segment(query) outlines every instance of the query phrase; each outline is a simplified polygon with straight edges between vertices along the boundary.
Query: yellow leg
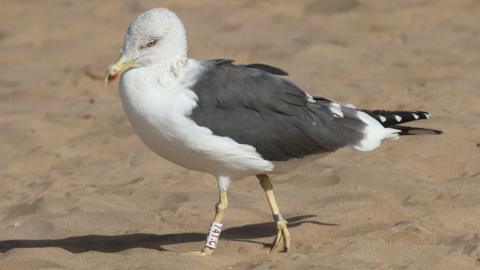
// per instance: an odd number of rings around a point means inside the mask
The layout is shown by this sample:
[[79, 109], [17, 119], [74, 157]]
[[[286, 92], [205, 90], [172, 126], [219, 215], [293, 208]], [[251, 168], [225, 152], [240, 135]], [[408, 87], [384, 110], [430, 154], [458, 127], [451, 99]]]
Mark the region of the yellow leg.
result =
[[[219, 199], [218, 203], [216, 204], [214, 220], [213, 221], [217, 223], [221, 223], [222, 219], [223, 219], [224, 213], [228, 206], [227, 191], [225, 190], [220, 190]], [[199, 252], [194, 252], [189, 254], [191, 254], [203, 256], [207, 256], [212, 254], [213, 252], [213, 248], [211, 248], [205, 245], [201, 251]]]
[[290, 236], [289, 232], [287, 228], [287, 221], [283, 219], [278, 207], [273, 191], [273, 187], [268, 176], [264, 174], [261, 174], [256, 176], [259, 180], [260, 184], [264, 190], [266, 194], [269, 205], [271, 209], [274, 220], [276, 221], [277, 233], [276, 237], [273, 243], [271, 248], [271, 252], [278, 252], [287, 251], [290, 247]]

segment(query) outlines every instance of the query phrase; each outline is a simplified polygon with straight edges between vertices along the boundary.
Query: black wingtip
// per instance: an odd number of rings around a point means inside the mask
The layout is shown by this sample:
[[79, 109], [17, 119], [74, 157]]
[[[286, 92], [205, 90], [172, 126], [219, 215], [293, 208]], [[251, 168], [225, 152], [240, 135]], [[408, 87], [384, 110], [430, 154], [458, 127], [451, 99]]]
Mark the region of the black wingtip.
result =
[[427, 112], [423, 111], [396, 111], [374, 110], [360, 110], [368, 114], [383, 125], [384, 127], [388, 127], [405, 123], [418, 120], [427, 119], [431, 119], [431, 114]]
[[431, 129], [427, 128], [423, 128], [406, 126], [391, 126], [391, 128], [397, 129], [401, 131], [399, 134], [400, 135], [439, 135], [443, 134], [443, 131], [439, 130]]

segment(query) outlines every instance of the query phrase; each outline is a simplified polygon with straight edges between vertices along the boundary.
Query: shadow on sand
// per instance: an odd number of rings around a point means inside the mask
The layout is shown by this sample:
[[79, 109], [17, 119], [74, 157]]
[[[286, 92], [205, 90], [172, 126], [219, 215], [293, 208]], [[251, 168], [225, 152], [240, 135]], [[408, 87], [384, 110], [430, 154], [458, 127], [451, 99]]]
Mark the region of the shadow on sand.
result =
[[[118, 252], [129, 249], [136, 248], [144, 248], [153, 249], [161, 251], [170, 251], [162, 246], [203, 241], [206, 237], [205, 233], [186, 233], [164, 234], [160, 235], [156, 234], [149, 234], [135, 233], [137, 234], [115, 235], [91, 235], [77, 236], [60, 239], [30, 240], [12, 240], [0, 241], [0, 252], [4, 253], [12, 249], [19, 248], [32, 248], [55, 247], [62, 248], [73, 253], [79, 253], [91, 251], [108, 252]], [[273, 237], [276, 233], [274, 222], [267, 222], [230, 228], [223, 230], [221, 238], [233, 241], [255, 242], [264, 245], [266, 244], [253, 239], [267, 237]], [[326, 226], [335, 226], [339, 224], [325, 223], [307, 219], [317, 216], [313, 215], [303, 215], [294, 217], [287, 219], [289, 228], [297, 227], [305, 223], [309, 223]]]

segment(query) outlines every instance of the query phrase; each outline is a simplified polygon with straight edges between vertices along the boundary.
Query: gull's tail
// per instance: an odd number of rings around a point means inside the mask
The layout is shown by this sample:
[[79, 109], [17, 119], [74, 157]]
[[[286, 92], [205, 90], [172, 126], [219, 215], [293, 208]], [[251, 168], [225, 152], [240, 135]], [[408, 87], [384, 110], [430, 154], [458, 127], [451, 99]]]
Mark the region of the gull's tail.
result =
[[396, 129], [400, 131], [399, 135], [417, 135], [438, 134], [442, 134], [442, 131], [431, 129], [425, 128], [421, 128], [405, 126], [401, 126], [400, 124], [413, 121], [425, 119], [429, 119], [431, 116], [428, 112], [418, 111], [396, 111], [374, 110], [360, 110], [371, 116], [385, 127]]

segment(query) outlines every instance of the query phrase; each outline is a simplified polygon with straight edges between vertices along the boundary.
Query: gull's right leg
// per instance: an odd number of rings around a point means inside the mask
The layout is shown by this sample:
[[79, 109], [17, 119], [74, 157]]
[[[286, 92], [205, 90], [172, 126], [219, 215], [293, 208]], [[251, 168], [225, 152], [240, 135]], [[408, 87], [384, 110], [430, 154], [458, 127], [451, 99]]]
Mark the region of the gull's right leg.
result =
[[219, 200], [215, 208], [215, 215], [206, 239], [203, 249], [199, 252], [193, 252], [189, 254], [191, 254], [203, 256], [207, 256], [212, 254], [218, 243], [220, 235], [221, 230], [223, 226], [221, 223], [222, 219], [223, 219], [224, 213], [228, 206], [227, 191], [228, 186], [230, 182], [230, 179], [226, 177], [221, 177], [217, 178], [219, 190]]

